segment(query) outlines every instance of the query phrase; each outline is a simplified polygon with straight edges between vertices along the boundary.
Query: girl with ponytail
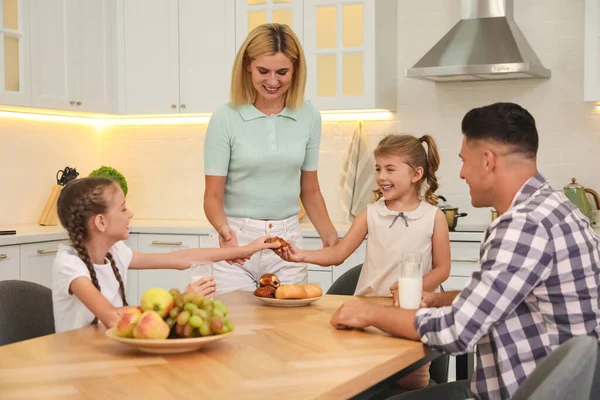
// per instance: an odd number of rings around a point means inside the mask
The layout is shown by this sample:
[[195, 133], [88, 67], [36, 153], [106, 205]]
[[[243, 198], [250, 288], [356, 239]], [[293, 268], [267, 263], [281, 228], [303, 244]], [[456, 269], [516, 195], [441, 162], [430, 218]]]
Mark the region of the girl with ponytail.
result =
[[[423, 262], [423, 291], [430, 292], [437, 291], [440, 285], [448, 278], [450, 271], [450, 250], [448, 226], [444, 214], [437, 206], [437, 197], [435, 193], [438, 187], [436, 174], [440, 161], [436, 143], [431, 136], [425, 135], [419, 138], [408, 135], [391, 134], [381, 140], [374, 152], [376, 163], [376, 180], [378, 187], [374, 192], [376, 200], [357, 216], [345, 237], [336, 246], [310, 251], [300, 250], [293, 245], [276, 251], [285, 260], [315, 264], [324, 266], [339, 265], [356, 250], [368, 235], [365, 259], [354, 294], [358, 296], [392, 296], [394, 304], [398, 305], [397, 269], [403, 253], [421, 253]], [[427, 386], [429, 379], [429, 363], [396, 383], [404, 389], [415, 389]]]
[[[243, 247], [216, 249], [187, 249], [165, 254], [148, 254], [132, 251], [123, 241], [129, 237], [128, 224], [133, 215], [126, 207], [124, 194], [117, 182], [106, 177], [89, 177], [72, 181], [63, 188], [58, 200], [58, 214], [61, 224], [68, 232], [70, 245], [60, 245], [53, 266], [53, 281], [52, 285], [55, 326], [57, 333], [101, 322], [110, 329], [118, 320], [121, 312], [127, 305], [125, 288], [127, 269], [186, 269], [195, 261], [217, 261], [249, 257], [254, 253], [265, 249], [278, 247], [278, 243], [265, 243], [266, 237], [262, 237]], [[211, 276], [189, 285], [186, 290], [210, 296], [215, 293], [215, 284]]]

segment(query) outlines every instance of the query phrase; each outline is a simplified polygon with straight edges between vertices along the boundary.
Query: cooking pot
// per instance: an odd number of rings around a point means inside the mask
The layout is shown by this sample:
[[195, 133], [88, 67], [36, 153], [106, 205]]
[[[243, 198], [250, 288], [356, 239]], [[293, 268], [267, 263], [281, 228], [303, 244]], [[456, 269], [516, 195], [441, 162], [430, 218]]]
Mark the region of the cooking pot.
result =
[[579, 208], [582, 213], [591, 221], [593, 221], [593, 209], [587, 197], [587, 193], [592, 194], [597, 209], [600, 209], [600, 197], [597, 192], [592, 189], [584, 187], [577, 183], [575, 178], [572, 178], [571, 183], [564, 186], [563, 191], [568, 199]]
[[438, 199], [443, 200], [445, 204], [437, 206], [444, 212], [447, 221], [449, 230], [454, 231], [456, 227], [458, 218], [467, 216], [467, 213], [458, 213], [458, 207], [454, 207], [448, 204], [446, 199], [444, 196], [438, 195]]

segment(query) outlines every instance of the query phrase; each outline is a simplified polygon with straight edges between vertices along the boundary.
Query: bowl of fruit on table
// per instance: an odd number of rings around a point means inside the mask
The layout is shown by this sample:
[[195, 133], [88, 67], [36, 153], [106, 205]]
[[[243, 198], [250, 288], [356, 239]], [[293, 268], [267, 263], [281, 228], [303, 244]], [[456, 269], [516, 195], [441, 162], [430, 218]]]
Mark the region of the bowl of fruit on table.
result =
[[135, 347], [143, 352], [164, 354], [169, 353], [180, 353], [194, 351], [214, 342], [222, 340], [229, 336], [233, 330], [233, 326], [227, 315], [229, 308], [220, 300], [207, 298], [200, 294], [190, 293], [180, 293], [178, 289], [167, 290], [160, 288], [148, 289], [142, 296], [139, 307], [128, 307], [122, 314], [116, 325], [106, 331], [106, 336], [115, 341]]

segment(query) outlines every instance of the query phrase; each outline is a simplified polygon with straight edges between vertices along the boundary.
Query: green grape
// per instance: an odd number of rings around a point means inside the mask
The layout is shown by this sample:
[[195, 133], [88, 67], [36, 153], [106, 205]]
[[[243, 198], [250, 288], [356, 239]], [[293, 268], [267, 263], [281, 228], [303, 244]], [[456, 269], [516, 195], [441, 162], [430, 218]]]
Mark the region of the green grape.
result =
[[172, 296], [174, 300], [180, 293], [179, 289], [175, 288], [173, 288], [169, 290], [169, 292]]
[[200, 328], [200, 325], [201, 327], [203, 321], [199, 316], [195, 315], [194, 315], [190, 317], [188, 321], [188, 324], [194, 328]]
[[184, 305], [184, 302], [183, 295], [180, 294], [176, 296], [174, 301], [176, 306], [181, 309]]
[[179, 314], [180, 310], [180, 308], [179, 307], [175, 307], [170, 311], [169, 315], [171, 318], [176, 319]]
[[212, 331], [218, 334], [222, 333], [224, 325], [223, 318], [219, 317], [215, 317], [211, 319], [210, 323], [210, 327]]
[[210, 334], [210, 329], [208, 321], [203, 321], [200, 327], [199, 326], [199, 331], [202, 336], [209, 336]]
[[178, 315], [177, 320], [177, 324], [181, 325], [185, 325], [187, 324], [190, 317], [190, 313], [187, 311], [183, 311]]
[[202, 319], [204, 320], [209, 318], [209, 315], [205, 310], [201, 309], [197, 309], [192, 312], [193, 314], [198, 316]]
[[215, 308], [212, 312], [213, 316], [218, 317], [225, 317], [225, 315], [222, 309], [218, 308]]
[[189, 293], [185, 293], [183, 296], [184, 303], [192, 303], [195, 297], [195, 294], [190, 292]]
[[177, 337], [183, 337], [184, 326], [186, 325], [181, 325], [177, 324], [175, 327], [175, 332]]
[[216, 299], [218, 300], [214, 300], [213, 305], [214, 303], [214, 307], [219, 309], [222, 310], [224, 315], [227, 315], [228, 311], [228, 307], [220, 300]]
[[171, 329], [172, 328], [176, 321], [173, 317], [172, 319], [169, 315], [169, 317], [167, 317], [165, 321], [168, 325]]
[[196, 294], [193, 302], [196, 306], [200, 307], [204, 304], [205, 300], [205, 297], [201, 294]]
[[198, 306], [192, 303], [187, 303], [186, 305], [185, 303], [184, 310], [185, 310], [191, 313], [195, 310], [199, 309], [198, 308]]

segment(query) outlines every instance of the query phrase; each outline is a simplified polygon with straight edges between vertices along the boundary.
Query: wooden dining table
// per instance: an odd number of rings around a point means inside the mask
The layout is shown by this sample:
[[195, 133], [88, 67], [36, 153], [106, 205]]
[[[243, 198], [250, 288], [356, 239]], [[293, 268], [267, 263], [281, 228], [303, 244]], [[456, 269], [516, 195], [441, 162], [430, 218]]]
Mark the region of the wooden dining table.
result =
[[[434, 353], [420, 342], [392, 337], [374, 328], [350, 330], [337, 330], [330, 323], [331, 317], [340, 305], [353, 297], [326, 295], [308, 306], [288, 308], [264, 305], [249, 292], [232, 292], [218, 297], [228, 305], [230, 318], [235, 326], [234, 334], [194, 352], [179, 354], [149, 354], [108, 338], [102, 326], [92, 326], [37, 338], [0, 347], [0, 399], [169, 399], [348, 399], [395, 375], [435, 358]], [[390, 298], [362, 298], [361, 301], [389, 304]]]

